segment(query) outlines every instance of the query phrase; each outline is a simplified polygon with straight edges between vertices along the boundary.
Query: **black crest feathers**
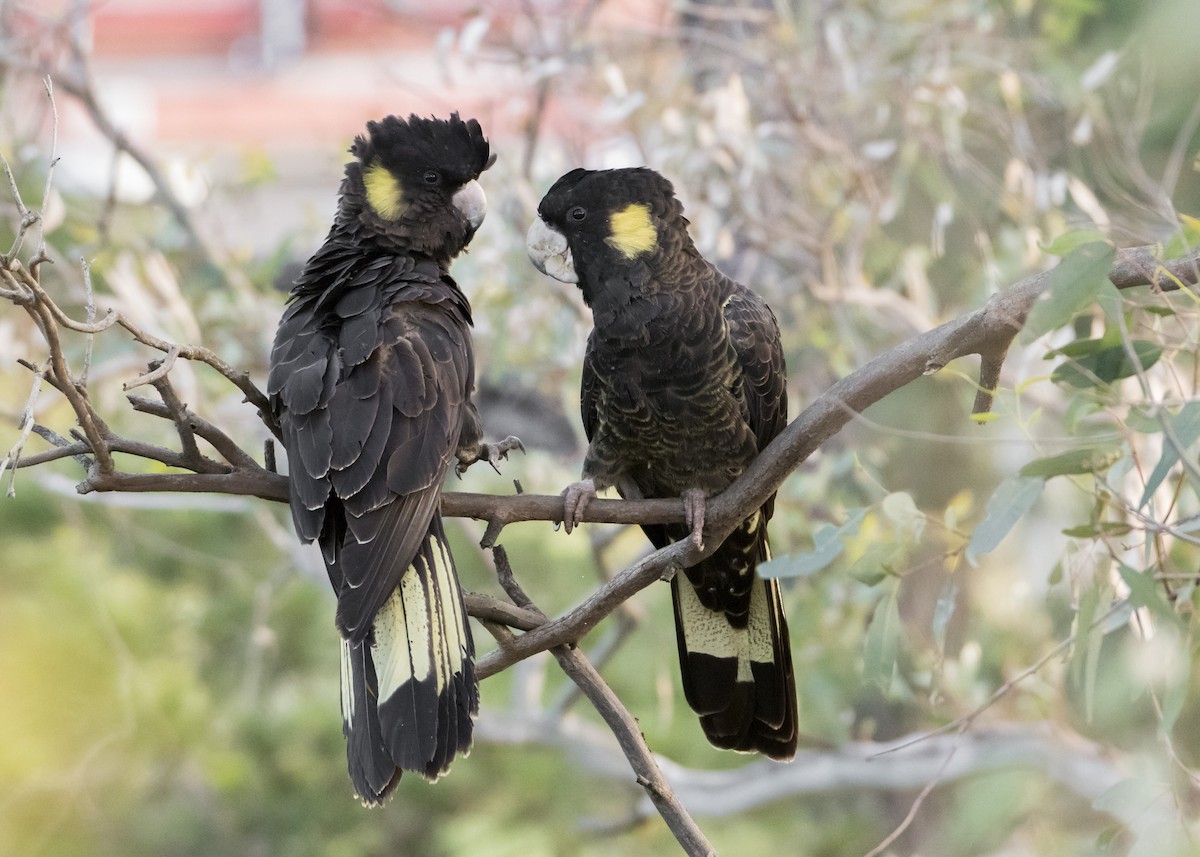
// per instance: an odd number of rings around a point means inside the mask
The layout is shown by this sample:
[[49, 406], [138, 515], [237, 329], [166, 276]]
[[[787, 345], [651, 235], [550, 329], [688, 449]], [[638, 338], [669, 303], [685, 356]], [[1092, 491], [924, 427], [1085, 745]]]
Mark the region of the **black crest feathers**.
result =
[[377, 159], [390, 169], [404, 169], [413, 165], [438, 164], [448, 171], [453, 179], [463, 183], [475, 178], [491, 166], [496, 159], [477, 119], [463, 120], [454, 112], [448, 120], [411, 115], [405, 120], [393, 115], [367, 123], [367, 134], [357, 136], [349, 151], [364, 164]]

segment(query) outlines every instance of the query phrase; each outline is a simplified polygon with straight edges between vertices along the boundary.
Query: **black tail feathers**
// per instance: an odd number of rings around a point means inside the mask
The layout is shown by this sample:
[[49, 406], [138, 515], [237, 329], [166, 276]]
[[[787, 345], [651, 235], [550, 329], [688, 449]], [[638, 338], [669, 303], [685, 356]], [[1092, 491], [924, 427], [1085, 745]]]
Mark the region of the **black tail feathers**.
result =
[[342, 639], [342, 708], [350, 777], [363, 804], [380, 805], [408, 769], [434, 780], [447, 771], [455, 755], [470, 751], [474, 718], [478, 712], [478, 687], [473, 664], [474, 649], [455, 568], [446, 542], [440, 518], [434, 516], [428, 536], [400, 584], [376, 615], [372, 636], [358, 643]]

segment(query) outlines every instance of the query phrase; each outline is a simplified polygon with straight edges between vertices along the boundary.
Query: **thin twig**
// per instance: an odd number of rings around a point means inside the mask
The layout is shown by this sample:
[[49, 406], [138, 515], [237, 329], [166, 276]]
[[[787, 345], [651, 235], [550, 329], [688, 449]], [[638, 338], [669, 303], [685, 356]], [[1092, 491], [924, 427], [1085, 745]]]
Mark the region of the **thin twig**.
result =
[[192, 361], [205, 363], [217, 371], [243, 392], [247, 401], [258, 410], [260, 418], [276, 437], [282, 439], [268, 398], [253, 382], [247, 372], [235, 369], [206, 347], [190, 345], [176, 345], [147, 333], [120, 313], [116, 313], [117, 322], [132, 334], [135, 340], [167, 353], [173, 348], [178, 348], [179, 356]]
[[127, 399], [136, 411], [159, 417], [174, 420], [183, 419], [191, 432], [207, 441], [230, 464], [239, 469], [250, 470], [264, 470], [256, 461], [219, 427], [201, 417], [179, 403], [178, 419], [174, 410], [165, 403], [130, 395]]
[[[877, 857], [885, 852], [912, 824], [925, 800], [942, 779], [959, 746], [959, 742], [955, 741], [950, 747], [941, 766], [935, 774], [925, 785], [914, 800], [906, 816], [896, 828], [878, 845], [865, 854], [864, 857]], [[965, 722], [959, 730], [959, 739], [966, 731], [967, 725]]]
[[15, 258], [21, 247], [28, 228], [40, 219], [40, 214], [30, 211], [24, 203], [20, 193], [14, 173], [6, 157], [0, 151], [0, 163], [8, 180], [11, 196], [20, 216], [18, 228], [14, 237], [14, 242], [9, 251], [0, 261], [6, 269]]
[[[89, 262], [81, 256], [80, 263], [85, 292], [85, 309], [88, 326], [95, 322], [96, 309], [93, 287], [91, 277], [91, 268]], [[94, 333], [88, 333], [85, 337], [85, 349], [79, 381], [81, 387], [86, 389], [89, 379], [94, 347]]]
[[[56, 450], [71, 448], [66, 454], [74, 458], [83, 468], [87, 472], [93, 463], [87, 454], [90, 450], [86, 443], [78, 441], [74, 444], [53, 430], [36, 423], [33, 427], [33, 432], [56, 448], [47, 453], [28, 456], [23, 456], [19, 463], [20, 466], [32, 466], [33, 460], [42, 455], [48, 455]], [[65, 456], [54, 456], [58, 458]]]
[[179, 354], [179, 349], [178, 345], [172, 345], [163, 359], [151, 363], [150, 370], [134, 379], [123, 384], [123, 390], [127, 391], [141, 385], [154, 384], [158, 381], [165, 378], [173, 367]]
[[[695, 822], [679, 802], [646, 744], [636, 720], [584, 655], [575, 646], [562, 645], [552, 648], [551, 652], [566, 675], [579, 687], [608, 725], [629, 761], [638, 783], [642, 786], [686, 854], [704, 856], [715, 855], [715, 851]], [[519, 607], [541, 616], [540, 611], [516, 581], [503, 546], [499, 545], [492, 548], [497, 574], [502, 587]]]
[[[1040, 671], [1047, 663], [1068, 649], [1080, 635], [1078, 628], [1032, 664], [1000, 685], [984, 702], [969, 712], [939, 727], [900, 743], [895, 744], [873, 756], [872, 758], [902, 751], [936, 736], [966, 728], [982, 714], [1026, 679]], [[1118, 612], [1129, 607], [1128, 599], [1122, 599], [1117, 601], [1102, 615], [1094, 619], [1085, 631], [1089, 632], [1106, 621]]]
[[[14, 461], [13, 468], [27, 468], [70, 457], [78, 459], [91, 451], [86, 442], [77, 441], [73, 443], [56, 444], [49, 450], [21, 457]], [[85, 458], [81, 463], [85, 470], [91, 465]], [[35, 426], [33, 431], [43, 437], [47, 437]], [[47, 431], [51, 431], [43, 427], [39, 427]], [[55, 433], [56, 438], [62, 437]]]
[[126, 329], [137, 341], [170, 355], [174, 351], [178, 357], [208, 365], [217, 371], [241, 391], [249, 403], [256, 407], [264, 424], [277, 437], [281, 437], [267, 395], [254, 384], [247, 372], [235, 369], [206, 347], [173, 343], [149, 334], [122, 313], [111, 310], [100, 321], [84, 323], [71, 319], [43, 289], [34, 274], [12, 261], [6, 270], [0, 270], [0, 274], [32, 292], [38, 308], [26, 307], [37, 319], [45, 334], [45, 323], [42, 317], [47, 317], [57, 325], [79, 332], [91, 334], [101, 332], [117, 324]]
[[682, 806], [646, 744], [637, 721], [577, 647], [555, 647], [552, 652], [566, 675], [579, 686], [615, 735], [633, 770], [637, 779], [687, 855], [715, 855], [715, 850], [691, 817]]
[[37, 299], [32, 305], [26, 308], [37, 320], [49, 347], [52, 371], [47, 377], [69, 402], [96, 458], [96, 468], [101, 474], [112, 473], [115, 467], [105, 443], [106, 427], [103, 421], [95, 411], [85, 393], [78, 387], [67, 363], [59, 332], [59, 327], [48, 307], [52, 303], [30, 271], [29, 283]]
[[187, 236], [190, 242], [219, 274], [224, 268], [214, 261], [214, 256], [196, 224], [190, 211], [174, 192], [153, 158], [130, 140], [103, 109], [93, 87], [87, 52], [77, 35], [72, 31], [67, 40], [75, 70], [75, 74], [62, 73], [58, 79], [59, 87], [80, 102], [98, 131], [118, 150], [128, 155], [145, 173], [154, 187], [156, 196], [166, 207]]
[[52, 79], [47, 74], [43, 79], [43, 83], [51, 113], [50, 149], [41, 207], [44, 216], [39, 217], [38, 228], [38, 256], [43, 256], [45, 252], [45, 228], [44, 213], [48, 207], [53, 185], [53, 173], [58, 162], [57, 149], [59, 119]]
[[19, 437], [0, 462], [0, 481], [6, 470], [10, 471], [9, 485], [6, 496], [14, 497], [16, 470], [20, 465], [23, 447], [35, 425], [34, 410], [42, 387], [42, 383], [49, 366], [48, 362], [35, 368], [30, 392], [19, 420]]
[[176, 429], [185, 458], [199, 459], [203, 457], [199, 451], [193, 426], [188, 408], [179, 397], [170, 381], [169, 377], [165, 374], [161, 377], [156, 379], [152, 382], [169, 412]]

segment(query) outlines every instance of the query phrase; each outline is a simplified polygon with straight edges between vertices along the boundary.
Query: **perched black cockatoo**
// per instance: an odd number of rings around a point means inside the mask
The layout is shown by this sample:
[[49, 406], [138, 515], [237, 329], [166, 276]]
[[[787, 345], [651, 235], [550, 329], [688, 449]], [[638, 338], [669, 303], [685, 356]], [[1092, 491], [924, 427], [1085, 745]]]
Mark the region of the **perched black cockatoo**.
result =
[[370, 122], [351, 147], [333, 226], [294, 284], [272, 351], [268, 387], [289, 459], [291, 516], [302, 542], [318, 541], [337, 600], [336, 623], [341, 635], [342, 710], [350, 779], [364, 804], [380, 804], [408, 769], [435, 780], [470, 744], [478, 703], [471, 633], [439, 510], [443, 478], [456, 457], [460, 469], [481, 458], [494, 462], [517, 443], [512, 437], [497, 445], [482, 444], [481, 420], [472, 399], [474, 376], [470, 304], [448, 272], [451, 260], [464, 250], [484, 218], [487, 200], [477, 180], [495, 159], [477, 121], [390, 117]]
[[[528, 251], [536, 268], [563, 282], [577, 284], [595, 319], [583, 363], [581, 404], [584, 427], [590, 442], [583, 468], [583, 480], [564, 491], [564, 522], [568, 531], [582, 519], [583, 509], [597, 491], [612, 485], [625, 498], [683, 497], [688, 525], [644, 525], [644, 531], [657, 548], [690, 536], [700, 545], [706, 498], [726, 488], [787, 423], [786, 373], [776, 318], [761, 297], [723, 274], [701, 256], [689, 236], [683, 210], [667, 180], [650, 169], [575, 170], [561, 177], [543, 198], [528, 237]], [[793, 757], [797, 742], [796, 698], [788, 632], [777, 581], [760, 579], [755, 568], [769, 557], [767, 523], [773, 512], [773, 497], [747, 519], [708, 557], [671, 581], [684, 692], [712, 745], [761, 753], [778, 760]]]

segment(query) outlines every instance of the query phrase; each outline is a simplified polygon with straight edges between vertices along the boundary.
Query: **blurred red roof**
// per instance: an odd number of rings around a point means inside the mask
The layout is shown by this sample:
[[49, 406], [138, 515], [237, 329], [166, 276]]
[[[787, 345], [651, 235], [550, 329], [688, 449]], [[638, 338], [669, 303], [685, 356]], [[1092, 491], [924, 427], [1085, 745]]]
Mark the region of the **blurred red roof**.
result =
[[[531, 82], [508, 51], [490, 60], [488, 39], [505, 38], [518, 11], [526, 8], [517, 0], [444, 0], [434, 3], [423, 0], [310, 0], [302, 5], [304, 19], [288, 21], [291, 7], [283, 3], [284, 28], [267, 35], [276, 39], [291, 23], [302, 49], [273, 63], [265, 61], [263, 11], [272, 0], [109, 0], [91, 6], [92, 56], [98, 91], [137, 139], [202, 145], [247, 143], [282, 147], [309, 147], [349, 139], [368, 118], [391, 113], [445, 113], [453, 109], [479, 117], [492, 129], [518, 127], [531, 105]], [[643, 20], [648, 10], [662, 10], [659, 3], [618, 0], [604, 14], [631, 21]], [[489, 32], [478, 55], [464, 55], [457, 40], [472, 21], [485, 21]], [[580, 0], [566, 0], [546, 14], [572, 14], [586, 4]]]

